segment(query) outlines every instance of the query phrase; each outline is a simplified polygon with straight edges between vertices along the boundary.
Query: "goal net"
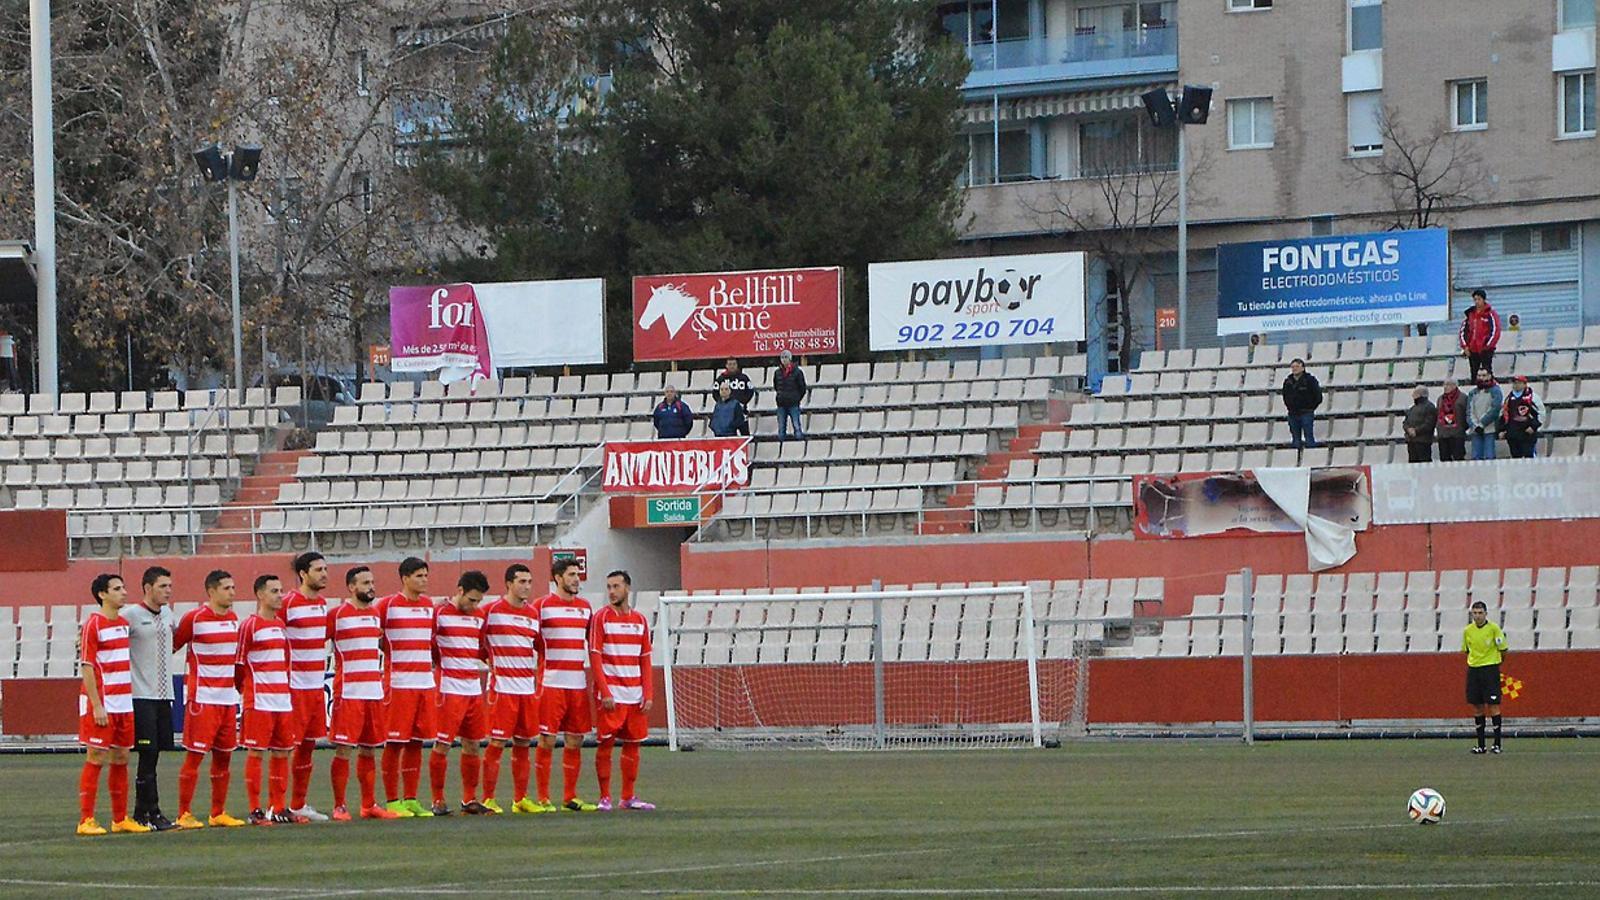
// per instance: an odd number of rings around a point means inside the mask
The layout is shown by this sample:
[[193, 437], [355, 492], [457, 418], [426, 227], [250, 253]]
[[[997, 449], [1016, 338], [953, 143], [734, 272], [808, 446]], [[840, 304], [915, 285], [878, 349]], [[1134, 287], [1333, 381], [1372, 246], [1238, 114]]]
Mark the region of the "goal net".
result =
[[1081, 721], [1083, 698], [1073, 640], [1055, 639], [1037, 624], [1031, 588], [1012, 586], [731, 594], [669, 594], [661, 597], [658, 637], [663, 644], [669, 739], [674, 748], [684, 745], [726, 748], [805, 746], [844, 749], [1034, 746]]

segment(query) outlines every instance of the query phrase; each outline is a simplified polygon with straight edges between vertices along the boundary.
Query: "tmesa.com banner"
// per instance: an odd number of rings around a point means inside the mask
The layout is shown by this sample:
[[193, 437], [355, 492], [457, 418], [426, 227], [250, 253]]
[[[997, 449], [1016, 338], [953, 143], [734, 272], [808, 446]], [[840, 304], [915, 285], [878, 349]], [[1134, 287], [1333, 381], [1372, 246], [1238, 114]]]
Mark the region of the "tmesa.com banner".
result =
[[870, 264], [868, 277], [870, 348], [877, 351], [1046, 343], [1085, 339], [1085, 254], [1077, 252], [1005, 256], [924, 260]]
[[749, 438], [737, 438], [632, 442], [608, 442], [605, 446], [603, 490], [613, 493], [638, 493], [708, 491], [748, 486], [750, 478], [751, 446]]
[[828, 354], [842, 351], [839, 267], [735, 272], [642, 276], [632, 279], [635, 361], [712, 359], [775, 355], [784, 350], [799, 354]]
[[1418, 230], [1220, 245], [1218, 249], [1218, 335], [1311, 329], [1437, 322], [1449, 319], [1448, 232], [1443, 229]]

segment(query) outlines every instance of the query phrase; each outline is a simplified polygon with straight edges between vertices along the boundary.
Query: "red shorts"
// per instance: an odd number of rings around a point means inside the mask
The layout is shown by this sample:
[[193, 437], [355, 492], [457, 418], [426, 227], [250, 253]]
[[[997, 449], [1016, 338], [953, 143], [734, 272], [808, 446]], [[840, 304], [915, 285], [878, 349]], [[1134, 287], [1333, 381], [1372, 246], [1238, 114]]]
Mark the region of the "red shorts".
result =
[[488, 729], [482, 696], [440, 693], [436, 711], [437, 730], [433, 738], [436, 743], [447, 747], [458, 737], [464, 742], [480, 742], [488, 736]]
[[597, 709], [598, 722], [597, 737], [600, 741], [613, 739], [624, 742], [639, 742], [648, 738], [648, 715], [641, 704], [617, 704], [615, 708], [608, 710], [601, 704]]
[[298, 741], [296, 714], [292, 711], [265, 711], [251, 708], [244, 711], [241, 738], [242, 746], [254, 750], [271, 750], [286, 751], [294, 748]]
[[334, 703], [330, 728], [330, 739], [333, 744], [348, 746], [377, 747], [385, 744], [385, 701], [341, 698]]
[[193, 752], [206, 752], [210, 751], [231, 752], [237, 748], [237, 727], [238, 707], [233, 705], [189, 704], [185, 711], [183, 734], [183, 743], [186, 749]]
[[535, 694], [499, 694], [491, 693], [486, 696], [484, 704], [490, 727], [490, 737], [496, 740], [516, 740], [531, 741], [539, 734], [539, 697]]
[[328, 736], [326, 698], [322, 690], [292, 690], [291, 694], [296, 742], [319, 739]]
[[134, 746], [135, 736], [134, 716], [132, 712], [122, 713], [107, 713], [107, 724], [102, 726], [95, 723], [87, 698], [80, 696], [79, 701], [80, 714], [79, 729], [79, 741], [87, 747], [102, 749], [130, 749]]
[[433, 739], [436, 730], [434, 723], [434, 708], [436, 704], [436, 692], [431, 689], [391, 689], [385, 702], [385, 712], [387, 725], [386, 736], [389, 742], [423, 741]]
[[586, 689], [544, 688], [540, 694], [540, 735], [553, 735], [558, 733], [587, 734], [592, 728], [590, 692]]

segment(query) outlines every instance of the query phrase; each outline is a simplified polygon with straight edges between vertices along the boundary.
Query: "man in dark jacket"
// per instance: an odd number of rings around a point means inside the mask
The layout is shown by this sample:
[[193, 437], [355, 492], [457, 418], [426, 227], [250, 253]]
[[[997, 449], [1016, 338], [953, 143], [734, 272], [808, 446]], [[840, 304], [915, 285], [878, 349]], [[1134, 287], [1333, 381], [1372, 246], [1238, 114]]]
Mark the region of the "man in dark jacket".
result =
[[710, 416], [709, 425], [713, 434], [720, 437], [726, 437], [740, 435], [748, 436], [750, 434], [743, 404], [737, 399], [730, 385], [725, 382], [720, 385], [718, 392], [718, 399]]
[[653, 411], [653, 424], [660, 439], [678, 439], [686, 437], [690, 433], [694, 419], [694, 414], [687, 404], [680, 400], [676, 388], [670, 386], [665, 389], [663, 401]]
[[725, 370], [718, 375], [713, 386], [719, 389], [725, 384], [731, 388], [733, 397], [748, 411], [748, 407], [753, 400], [755, 392], [747, 375], [743, 373], [737, 359], [729, 358], [726, 363]]
[[1282, 388], [1282, 398], [1286, 409], [1293, 448], [1317, 447], [1314, 435], [1314, 412], [1322, 401], [1322, 391], [1316, 378], [1305, 371], [1304, 360], [1296, 358], [1290, 364], [1291, 374], [1285, 378]]
[[1414, 405], [1404, 414], [1403, 429], [1408, 451], [1408, 461], [1414, 463], [1432, 461], [1432, 444], [1438, 417], [1438, 411], [1434, 404], [1428, 400], [1426, 388], [1419, 385], [1413, 391]]
[[791, 352], [785, 349], [780, 355], [780, 364], [773, 376], [774, 399], [778, 410], [780, 440], [788, 440], [788, 425], [792, 421], [795, 437], [802, 439], [805, 437], [800, 420], [800, 405], [807, 392], [806, 380], [800, 367], [795, 363]]
[[1501, 419], [1502, 431], [1512, 458], [1533, 458], [1536, 454], [1535, 450], [1543, 420], [1543, 405], [1530, 388], [1526, 376], [1518, 374], [1513, 380], [1513, 390], [1505, 397]]
[[1437, 414], [1436, 433], [1438, 440], [1440, 461], [1462, 461], [1466, 459], [1466, 441], [1468, 417], [1467, 395], [1462, 392], [1454, 379], [1447, 379], [1444, 383], [1444, 390], [1436, 405]]
[[1467, 310], [1460, 330], [1459, 339], [1460, 346], [1469, 359], [1471, 377], [1476, 383], [1479, 370], [1487, 370], [1493, 378], [1493, 359], [1498, 341], [1501, 335], [1501, 323], [1498, 314], [1488, 303], [1485, 290], [1477, 289], [1472, 292], [1473, 306]]

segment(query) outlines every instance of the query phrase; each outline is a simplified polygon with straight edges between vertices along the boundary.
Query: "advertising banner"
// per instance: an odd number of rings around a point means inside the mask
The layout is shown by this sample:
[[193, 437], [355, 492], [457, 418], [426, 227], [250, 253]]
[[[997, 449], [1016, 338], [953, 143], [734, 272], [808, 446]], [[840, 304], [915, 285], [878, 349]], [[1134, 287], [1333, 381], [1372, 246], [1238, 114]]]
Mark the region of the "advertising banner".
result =
[[1405, 524], [1583, 518], [1600, 517], [1600, 458], [1537, 458], [1516, 460], [1384, 465], [1371, 467], [1375, 521], [1381, 524]]
[[731, 438], [622, 442], [608, 442], [605, 446], [603, 490], [613, 493], [632, 493], [685, 492], [749, 486], [752, 445], [748, 437]]
[[775, 355], [786, 349], [797, 355], [838, 353], [842, 350], [840, 295], [841, 271], [838, 267], [779, 270], [643, 276], [632, 279], [635, 361], [712, 359]]
[[390, 289], [391, 323], [391, 369], [395, 372], [415, 372], [456, 369], [473, 378], [494, 377], [489, 342], [474, 286], [470, 284], [394, 287]]
[[1073, 252], [990, 257], [925, 260], [870, 264], [868, 273], [870, 347], [874, 351], [1047, 343], [1085, 339], [1085, 254]]
[[442, 371], [441, 380], [451, 381], [466, 377], [494, 377], [499, 368], [597, 363], [605, 362], [604, 284], [602, 279], [561, 280], [393, 287], [390, 291], [391, 315], [390, 367], [394, 372]]
[[1449, 269], [1448, 230], [1429, 229], [1220, 245], [1218, 249], [1218, 335], [1324, 328], [1435, 322], [1449, 319]]
[[[1245, 532], [1268, 534], [1298, 534], [1306, 530], [1261, 485], [1255, 472], [1199, 472], [1174, 475], [1134, 475], [1135, 538], [1166, 539], [1235, 535]], [[1364, 531], [1372, 520], [1372, 495], [1366, 470], [1359, 468], [1319, 468], [1310, 470], [1308, 516], [1343, 524], [1357, 531]]]

